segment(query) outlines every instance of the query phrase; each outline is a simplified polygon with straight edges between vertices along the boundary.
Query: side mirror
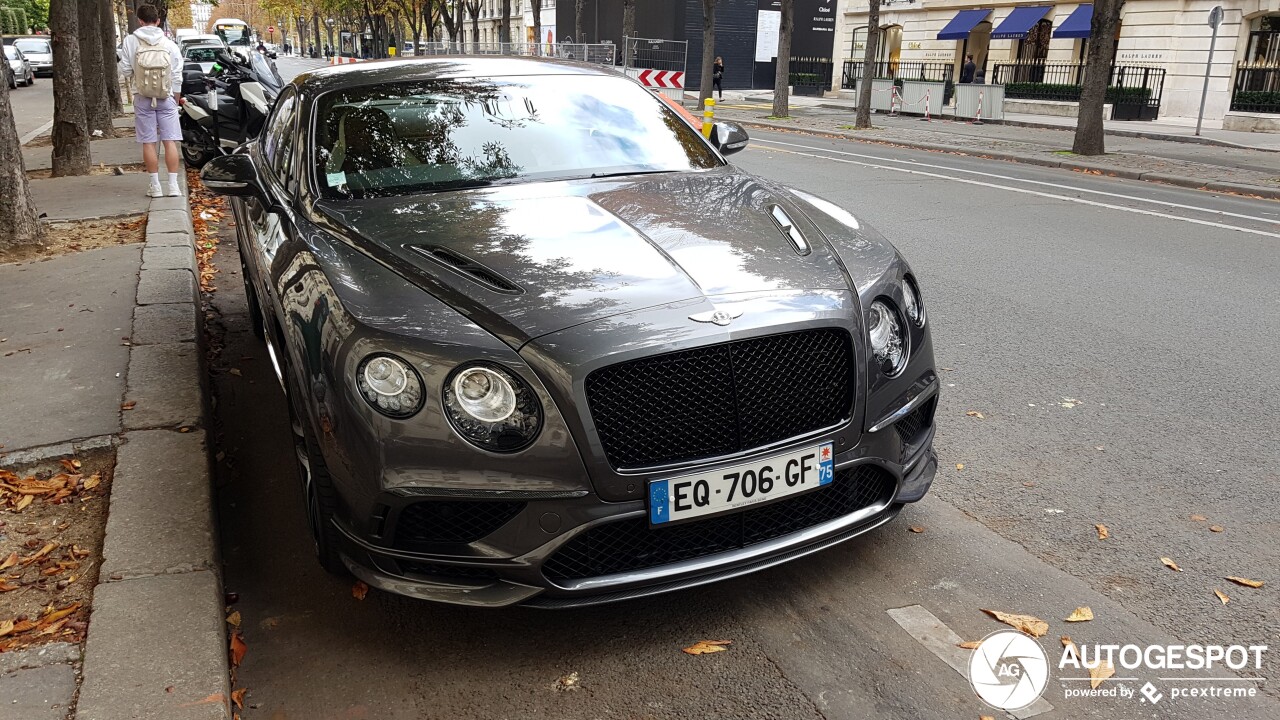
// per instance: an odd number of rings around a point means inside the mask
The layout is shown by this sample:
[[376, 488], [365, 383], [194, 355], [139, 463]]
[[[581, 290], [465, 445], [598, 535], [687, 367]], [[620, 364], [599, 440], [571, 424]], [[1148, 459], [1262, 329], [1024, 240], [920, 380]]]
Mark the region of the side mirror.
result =
[[729, 155], [745, 149], [749, 141], [749, 137], [745, 129], [735, 122], [719, 121], [714, 123], [712, 131], [712, 141], [723, 155]]
[[245, 154], [234, 154], [215, 157], [204, 166], [199, 174], [203, 183], [213, 193], [230, 196], [264, 196], [265, 192], [259, 180], [255, 165], [251, 157]]

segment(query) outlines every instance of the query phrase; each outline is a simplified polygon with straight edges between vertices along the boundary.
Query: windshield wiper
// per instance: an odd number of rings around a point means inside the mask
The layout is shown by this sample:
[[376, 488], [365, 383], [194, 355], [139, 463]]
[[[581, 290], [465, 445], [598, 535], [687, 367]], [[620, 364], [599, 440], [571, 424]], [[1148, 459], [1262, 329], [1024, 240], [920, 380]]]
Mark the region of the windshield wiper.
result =
[[679, 172], [675, 170], [627, 170], [625, 171], [597, 173], [593, 173], [589, 176], [593, 179], [634, 175], [671, 173]]

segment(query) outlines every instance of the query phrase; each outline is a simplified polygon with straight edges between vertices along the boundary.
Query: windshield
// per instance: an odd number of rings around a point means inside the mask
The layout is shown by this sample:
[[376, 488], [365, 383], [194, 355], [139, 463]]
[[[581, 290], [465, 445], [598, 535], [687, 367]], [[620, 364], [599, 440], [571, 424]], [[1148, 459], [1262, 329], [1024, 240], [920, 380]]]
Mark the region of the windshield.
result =
[[215, 29], [216, 33], [225, 42], [229, 45], [250, 45], [249, 30], [247, 25], [236, 23], [230, 23], [228, 24], [218, 24]]
[[623, 78], [567, 75], [486, 79], [431, 80], [360, 87], [320, 96], [314, 156], [323, 195], [330, 197], [364, 197], [477, 186], [497, 183], [653, 172], [675, 172], [716, 167], [722, 163], [701, 136], [643, 88]]
[[13, 45], [27, 54], [52, 54], [50, 45], [47, 40], [39, 39], [18, 39], [14, 41]]
[[212, 47], [190, 47], [185, 52], [186, 59], [195, 62], [217, 62], [220, 48]]
[[17, 51], [14, 47], [10, 46], [4, 46], [5, 56], [8, 59], [13, 60], [17, 60]]

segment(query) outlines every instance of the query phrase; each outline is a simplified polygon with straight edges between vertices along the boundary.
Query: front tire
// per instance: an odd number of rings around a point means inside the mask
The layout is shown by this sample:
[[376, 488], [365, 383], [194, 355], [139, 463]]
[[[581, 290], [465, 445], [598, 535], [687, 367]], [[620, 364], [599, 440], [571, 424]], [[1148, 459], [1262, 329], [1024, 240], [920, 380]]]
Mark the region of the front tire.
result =
[[184, 140], [181, 144], [181, 150], [184, 161], [188, 167], [198, 170], [210, 161], [216, 155], [213, 152], [192, 142]]
[[312, 536], [317, 561], [327, 572], [340, 577], [349, 577], [350, 573], [339, 555], [340, 535], [333, 521], [337, 505], [337, 498], [327, 466], [317, 440], [307, 418], [298, 408], [301, 398], [287, 366], [284, 370], [286, 375], [287, 401], [299, 475], [302, 482], [308, 523]]

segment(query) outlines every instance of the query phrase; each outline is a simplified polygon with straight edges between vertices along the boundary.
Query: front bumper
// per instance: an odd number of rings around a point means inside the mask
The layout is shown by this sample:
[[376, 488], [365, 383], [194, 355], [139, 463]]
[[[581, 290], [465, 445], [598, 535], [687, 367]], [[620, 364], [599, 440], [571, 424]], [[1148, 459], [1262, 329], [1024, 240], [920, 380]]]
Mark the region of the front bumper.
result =
[[345, 564], [361, 581], [381, 590], [420, 599], [457, 604], [488, 607], [519, 605], [541, 608], [567, 608], [621, 601], [674, 591], [740, 576], [808, 555], [870, 531], [892, 520], [904, 504], [924, 496], [936, 472], [937, 458], [932, 448], [933, 424], [911, 448], [911, 457], [902, 465], [866, 458], [859, 447], [836, 458], [837, 475], [873, 469], [891, 482], [890, 491], [855, 511], [771, 538], [732, 549], [618, 573], [572, 579], [552, 578], [543, 566], [577, 536], [610, 523], [633, 522], [646, 516], [645, 502], [605, 503], [590, 495], [531, 501], [522, 514], [535, 519], [554, 511], [559, 517], [590, 519], [546, 541], [530, 551], [514, 557], [486, 558], [482, 553], [463, 558], [456, 554], [408, 552], [371, 543], [339, 525], [344, 540], [342, 554]]

